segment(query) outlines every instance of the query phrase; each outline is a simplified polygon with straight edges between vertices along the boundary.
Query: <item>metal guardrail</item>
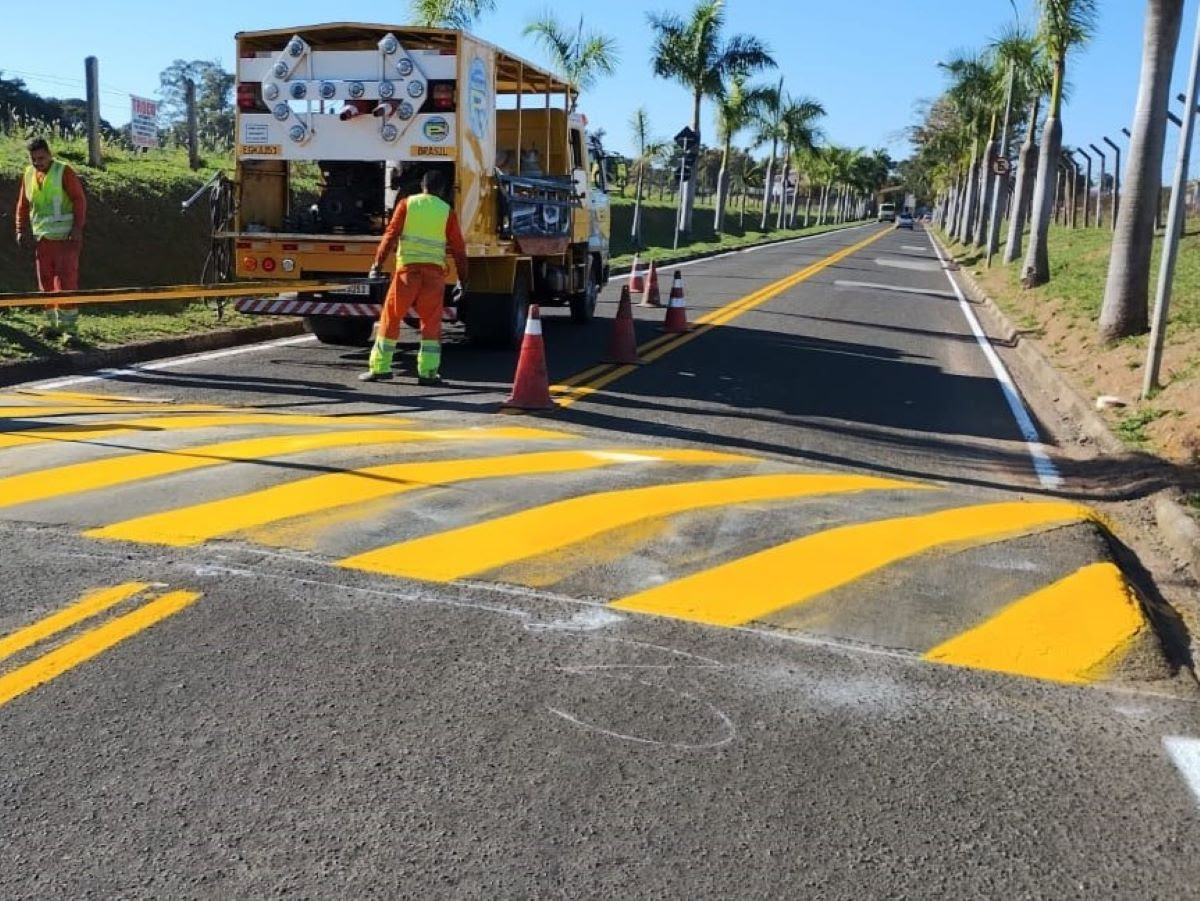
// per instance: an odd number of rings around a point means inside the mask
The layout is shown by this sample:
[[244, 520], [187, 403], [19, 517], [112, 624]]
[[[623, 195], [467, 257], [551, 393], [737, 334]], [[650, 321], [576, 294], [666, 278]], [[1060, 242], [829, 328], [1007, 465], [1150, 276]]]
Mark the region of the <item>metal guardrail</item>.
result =
[[22, 307], [45, 307], [65, 305], [81, 305], [111, 303], [156, 302], [219, 297], [249, 297], [277, 295], [296, 292], [345, 291], [353, 287], [350, 282], [337, 283], [317, 282], [289, 282], [269, 284], [257, 283], [226, 283], [203, 285], [181, 285], [146, 288], [118, 288], [56, 293], [0, 293], [0, 309]]

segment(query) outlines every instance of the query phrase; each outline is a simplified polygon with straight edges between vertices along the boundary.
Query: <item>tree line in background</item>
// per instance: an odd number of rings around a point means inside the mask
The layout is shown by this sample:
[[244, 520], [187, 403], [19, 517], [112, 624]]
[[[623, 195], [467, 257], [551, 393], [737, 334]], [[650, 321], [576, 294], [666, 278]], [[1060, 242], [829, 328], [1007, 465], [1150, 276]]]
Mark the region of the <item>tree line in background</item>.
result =
[[[900, 170], [905, 180], [924, 196], [937, 198], [935, 219], [955, 240], [997, 253], [1002, 221], [1008, 219], [1003, 261], [1021, 261], [1021, 282], [1027, 289], [1047, 283], [1053, 276], [1048, 242], [1049, 228], [1057, 210], [1069, 225], [1074, 217], [1062, 210], [1081, 192], [1087, 201], [1093, 184], [1070, 159], [1080, 149], [1063, 145], [1062, 111], [1068, 88], [1068, 64], [1071, 54], [1086, 45], [1095, 29], [1099, 13], [1098, 0], [1037, 0], [1037, 29], [1027, 29], [1018, 22], [977, 52], [960, 53], [940, 64], [949, 78], [945, 93], [927, 105], [910, 135], [917, 152]], [[1162, 188], [1161, 176], [1171, 93], [1170, 83], [1182, 24], [1184, 0], [1147, 0], [1139, 96], [1129, 128], [1130, 143], [1120, 204], [1114, 211], [1113, 238], [1104, 299], [1098, 325], [1100, 339], [1109, 342], [1148, 331], [1151, 257]], [[998, 144], [998, 126], [1007, 118], [1020, 147], [1011, 176], [1003, 174], [1004, 149]], [[1113, 184], [1103, 179], [1095, 187], [1101, 194]]]

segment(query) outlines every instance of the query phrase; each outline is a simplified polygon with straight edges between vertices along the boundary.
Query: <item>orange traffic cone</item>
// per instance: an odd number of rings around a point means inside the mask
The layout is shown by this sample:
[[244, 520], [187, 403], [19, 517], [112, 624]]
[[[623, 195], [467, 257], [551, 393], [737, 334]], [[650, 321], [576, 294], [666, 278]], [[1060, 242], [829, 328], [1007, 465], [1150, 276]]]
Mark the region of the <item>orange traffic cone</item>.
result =
[[645, 288], [645, 284], [642, 272], [640, 272], [638, 255], [635, 255], [631, 271], [629, 290], [631, 294], [639, 294], [644, 293]]
[[656, 262], [652, 261], [649, 268], [643, 299], [639, 306], [648, 307], [662, 307], [661, 303], [658, 282]]
[[503, 409], [542, 410], [555, 408], [555, 404], [550, 394], [539, 307], [535, 304], [530, 307], [511, 394], [504, 402]]
[[692, 327], [687, 323], [686, 307], [681, 273], [676, 269], [674, 276], [668, 304], [667, 312], [662, 330], [667, 333], [687, 333]]
[[618, 308], [608, 346], [605, 362], [623, 364], [639, 364], [643, 362], [638, 355], [631, 304], [630, 288], [622, 287]]

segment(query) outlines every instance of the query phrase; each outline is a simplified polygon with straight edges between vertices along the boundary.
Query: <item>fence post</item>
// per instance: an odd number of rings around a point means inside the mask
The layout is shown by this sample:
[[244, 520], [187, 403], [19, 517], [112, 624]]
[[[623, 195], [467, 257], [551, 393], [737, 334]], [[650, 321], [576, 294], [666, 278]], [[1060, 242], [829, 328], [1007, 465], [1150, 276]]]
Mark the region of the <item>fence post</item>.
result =
[[85, 59], [85, 70], [87, 113], [88, 150], [89, 166], [96, 168], [103, 168], [100, 138], [100, 121], [98, 71], [98, 59], [92, 55]]
[[185, 99], [187, 115], [187, 135], [189, 168], [195, 170], [200, 168], [200, 164], [198, 148], [196, 99], [196, 90], [194, 81], [190, 78], [185, 80]]

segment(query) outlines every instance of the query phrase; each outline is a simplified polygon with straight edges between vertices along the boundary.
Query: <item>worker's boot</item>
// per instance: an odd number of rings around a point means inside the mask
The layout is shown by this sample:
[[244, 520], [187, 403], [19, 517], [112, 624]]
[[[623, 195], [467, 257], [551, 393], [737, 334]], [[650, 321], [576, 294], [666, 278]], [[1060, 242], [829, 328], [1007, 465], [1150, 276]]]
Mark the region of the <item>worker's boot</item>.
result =
[[421, 339], [419, 346], [417, 364], [418, 384], [422, 386], [440, 386], [444, 384], [439, 374], [441, 353], [440, 341], [436, 339]]
[[393, 379], [392, 364], [397, 341], [380, 336], [376, 338], [369, 356], [368, 365], [368, 371], [359, 375], [358, 379], [363, 382], [370, 382], [389, 381]]

